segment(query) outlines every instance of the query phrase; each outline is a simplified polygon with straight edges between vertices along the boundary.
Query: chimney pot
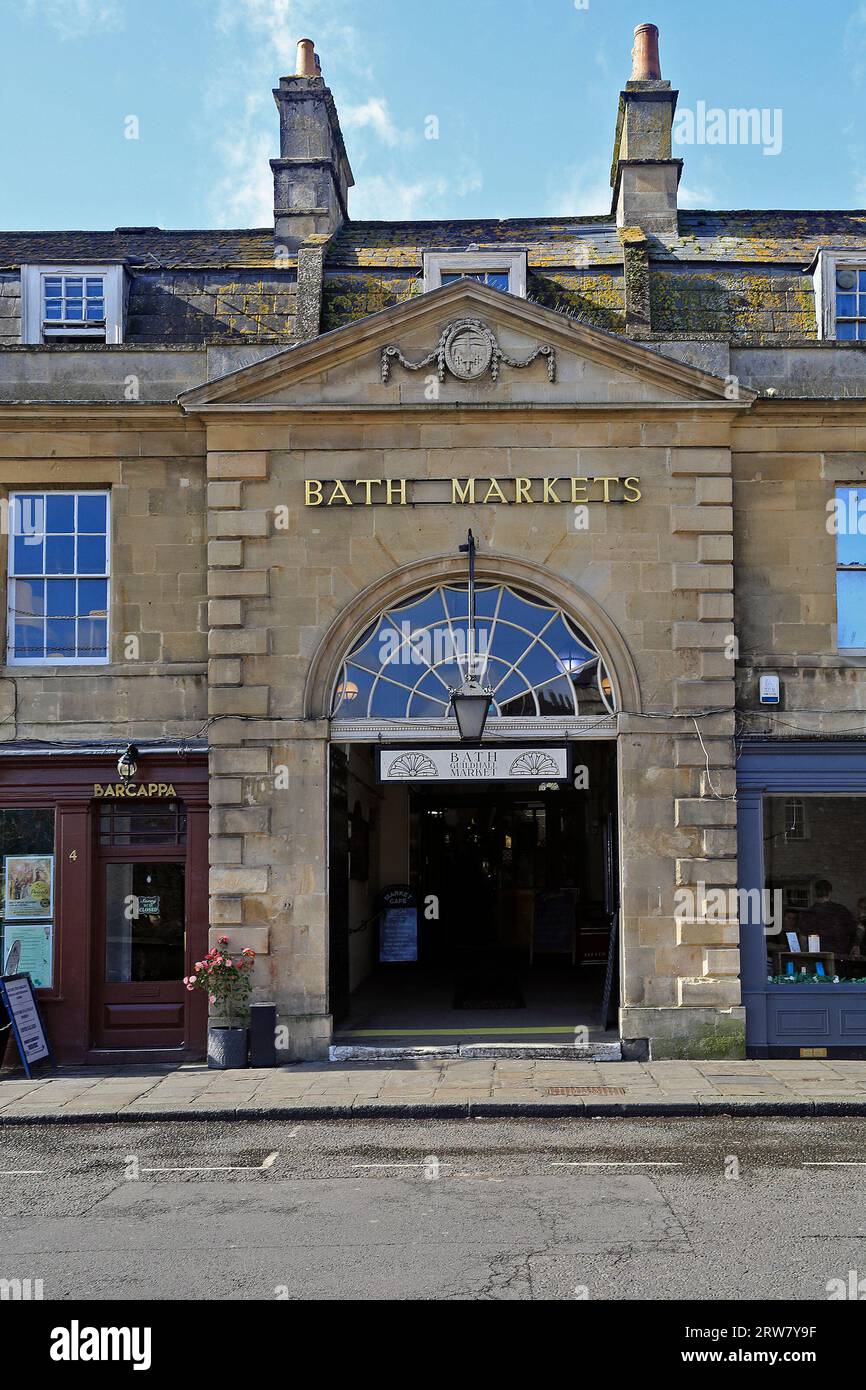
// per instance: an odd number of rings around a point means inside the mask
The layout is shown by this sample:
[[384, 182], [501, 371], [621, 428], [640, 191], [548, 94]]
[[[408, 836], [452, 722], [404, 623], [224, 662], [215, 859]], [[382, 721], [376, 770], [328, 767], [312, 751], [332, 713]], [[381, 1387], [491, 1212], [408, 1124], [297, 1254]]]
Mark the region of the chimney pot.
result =
[[303, 39], [297, 43], [296, 77], [315, 77], [320, 75], [315, 56], [313, 40]]
[[637, 25], [634, 31], [634, 45], [632, 51], [632, 66], [631, 81], [661, 81], [661, 73], [658, 42], [659, 36], [658, 27], [650, 23]]

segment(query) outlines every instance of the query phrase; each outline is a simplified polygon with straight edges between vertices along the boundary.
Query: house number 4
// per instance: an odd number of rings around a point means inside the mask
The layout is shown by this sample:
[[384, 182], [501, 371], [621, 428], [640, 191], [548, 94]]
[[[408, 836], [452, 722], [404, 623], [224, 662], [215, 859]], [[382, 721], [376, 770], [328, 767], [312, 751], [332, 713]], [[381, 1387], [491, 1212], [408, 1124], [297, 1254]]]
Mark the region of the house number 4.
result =
[[69, 854], [68, 858], [73, 861], [76, 861], [78, 858], [77, 850], [73, 849]]

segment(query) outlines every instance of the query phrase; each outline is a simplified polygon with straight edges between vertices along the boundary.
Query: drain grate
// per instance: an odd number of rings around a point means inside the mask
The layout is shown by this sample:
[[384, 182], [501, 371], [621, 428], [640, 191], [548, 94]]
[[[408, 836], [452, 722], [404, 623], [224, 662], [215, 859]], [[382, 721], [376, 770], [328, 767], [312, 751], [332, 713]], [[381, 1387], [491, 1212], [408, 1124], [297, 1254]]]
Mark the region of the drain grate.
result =
[[609, 1095], [625, 1095], [625, 1088], [598, 1086], [558, 1086], [546, 1088], [546, 1095], [551, 1096]]

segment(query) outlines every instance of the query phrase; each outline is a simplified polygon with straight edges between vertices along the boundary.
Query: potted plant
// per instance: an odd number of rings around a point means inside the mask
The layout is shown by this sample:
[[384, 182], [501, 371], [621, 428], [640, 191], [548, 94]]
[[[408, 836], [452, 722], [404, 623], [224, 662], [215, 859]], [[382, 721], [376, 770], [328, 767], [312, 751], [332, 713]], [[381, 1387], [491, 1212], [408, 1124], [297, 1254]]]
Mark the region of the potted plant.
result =
[[193, 974], [183, 979], [188, 990], [201, 989], [206, 992], [213, 1013], [209, 1020], [207, 1054], [209, 1067], [217, 1069], [245, 1068], [248, 1064], [246, 1019], [248, 1015], [248, 1000], [252, 989], [251, 974], [254, 963], [254, 952], [248, 947], [235, 957], [227, 949], [229, 938], [223, 935], [202, 960], [195, 963]]

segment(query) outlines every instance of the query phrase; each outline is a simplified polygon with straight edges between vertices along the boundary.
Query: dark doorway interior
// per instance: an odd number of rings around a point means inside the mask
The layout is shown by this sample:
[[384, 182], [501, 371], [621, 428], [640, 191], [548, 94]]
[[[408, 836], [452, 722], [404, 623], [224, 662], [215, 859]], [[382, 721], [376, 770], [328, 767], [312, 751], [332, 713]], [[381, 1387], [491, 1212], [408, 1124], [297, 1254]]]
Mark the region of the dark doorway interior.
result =
[[[418, 906], [417, 960], [382, 963], [375, 893], [387, 884], [372, 872], [364, 919], [348, 922], [340, 892], [331, 901], [331, 957], [345, 981], [343, 939], [369, 932], [369, 968], [348, 996], [338, 985], [332, 999], [343, 1003], [342, 1018], [335, 1017], [335, 1042], [398, 1044], [483, 1040], [573, 1042], [575, 1028], [587, 1027], [593, 1037], [604, 1037], [600, 1015], [611, 921], [616, 905], [616, 851], [610, 839], [615, 821], [615, 746], [601, 742], [582, 746], [577, 762], [586, 768], [585, 785], [455, 784], [380, 788], [380, 814], [389, 831], [382, 855], [393, 866], [396, 836], [406, 835], [405, 882], [413, 888]], [[331, 882], [349, 876], [332, 834]], [[398, 815], [388, 799], [403, 794]]]

